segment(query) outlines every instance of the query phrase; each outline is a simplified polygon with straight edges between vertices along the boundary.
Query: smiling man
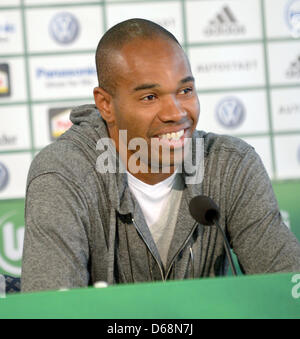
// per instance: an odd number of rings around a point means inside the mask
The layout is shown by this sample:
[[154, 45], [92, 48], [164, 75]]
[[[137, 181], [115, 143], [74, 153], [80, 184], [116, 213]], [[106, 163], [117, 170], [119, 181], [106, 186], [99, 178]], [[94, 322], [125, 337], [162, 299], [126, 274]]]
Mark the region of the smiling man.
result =
[[[39, 153], [33, 162], [28, 177], [26, 203], [26, 226], [22, 274], [22, 290], [27, 291], [87, 286], [101, 280], [110, 284], [207, 277], [213, 277], [226, 274], [227, 268], [223, 239], [215, 227], [208, 227], [195, 222], [189, 212], [189, 203], [194, 196], [203, 195], [211, 197], [220, 208], [220, 224], [224, 229], [244, 271], [248, 274], [274, 272], [300, 271], [300, 244], [282, 221], [270, 181], [260, 159], [252, 147], [239, 139], [196, 131], [199, 114], [199, 103], [189, 62], [183, 50], [173, 35], [155, 23], [141, 19], [131, 19], [114, 26], [101, 39], [97, 49], [96, 58], [99, 86], [94, 89], [95, 105], [78, 106], [71, 112], [72, 128], [57, 140]], [[192, 176], [182, 166], [189, 154], [194, 161], [203, 150], [204, 158], [204, 180], [190, 184], [187, 179]], [[110, 147], [117, 160], [117, 170], [103, 171], [113, 158], [104, 156]], [[197, 149], [198, 140], [203, 140], [204, 148]], [[201, 170], [202, 165], [196, 161], [196, 172]]]
[[[189, 62], [182, 48], [173, 36], [158, 26], [149, 22], [143, 22], [143, 34], [139, 30], [135, 30], [136, 26], [132, 23], [118, 25], [111, 29], [107, 35], [102, 38], [97, 49], [96, 60], [100, 86], [94, 90], [95, 101], [96, 105], [107, 124], [109, 135], [115, 143], [117, 151], [120, 155], [120, 148], [126, 150], [128, 154], [123, 154], [123, 161], [127, 163], [131, 156], [136, 154], [136, 150], [129, 150], [128, 145], [132, 139], [140, 138], [146, 142], [148, 146], [147, 152], [141, 155], [141, 162], [140, 171], [135, 176], [144, 182], [150, 184], [156, 184], [164, 179], [174, 172], [176, 158], [182, 159], [174, 154], [182, 152], [185, 139], [191, 138], [199, 117], [199, 103]], [[153, 175], [151, 168], [155, 165], [153, 157], [154, 152], [159, 152], [157, 167], [163, 167], [163, 151], [164, 147], [168, 152], [166, 162], [171, 165], [168, 173], [157, 175]], [[120, 37], [123, 27], [129, 28], [129, 33]], [[121, 131], [127, 131], [126, 140], [119, 137]]]

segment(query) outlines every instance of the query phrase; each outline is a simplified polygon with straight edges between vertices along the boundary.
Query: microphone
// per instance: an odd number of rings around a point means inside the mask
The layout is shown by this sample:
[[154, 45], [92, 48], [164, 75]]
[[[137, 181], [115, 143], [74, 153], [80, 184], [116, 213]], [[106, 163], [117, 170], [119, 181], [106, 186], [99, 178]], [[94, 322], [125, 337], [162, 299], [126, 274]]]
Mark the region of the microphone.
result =
[[221, 232], [224, 241], [224, 245], [226, 253], [233, 275], [237, 277], [237, 272], [234, 264], [230, 250], [230, 246], [223, 230], [220, 226], [219, 223], [220, 214], [218, 206], [216, 204], [209, 196], [200, 195], [193, 198], [190, 202], [189, 207], [190, 213], [195, 220], [199, 223], [207, 226], [211, 226], [215, 224]]

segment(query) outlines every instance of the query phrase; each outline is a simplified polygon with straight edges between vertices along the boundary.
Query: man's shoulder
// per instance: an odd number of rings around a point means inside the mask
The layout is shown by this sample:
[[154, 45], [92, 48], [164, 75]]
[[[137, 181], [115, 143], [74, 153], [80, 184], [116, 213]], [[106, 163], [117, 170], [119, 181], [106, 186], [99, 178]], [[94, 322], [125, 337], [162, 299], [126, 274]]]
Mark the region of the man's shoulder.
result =
[[81, 148], [71, 140], [65, 139], [59, 139], [44, 148], [36, 155], [31, 164], [28, 176], [28, 183], [32, 181], [35, 178], [41, 175], [52, 174], [57, 174], [73, 181], [79, 181], [85, 178], [86, 175], [93, 170], [93, 165]]

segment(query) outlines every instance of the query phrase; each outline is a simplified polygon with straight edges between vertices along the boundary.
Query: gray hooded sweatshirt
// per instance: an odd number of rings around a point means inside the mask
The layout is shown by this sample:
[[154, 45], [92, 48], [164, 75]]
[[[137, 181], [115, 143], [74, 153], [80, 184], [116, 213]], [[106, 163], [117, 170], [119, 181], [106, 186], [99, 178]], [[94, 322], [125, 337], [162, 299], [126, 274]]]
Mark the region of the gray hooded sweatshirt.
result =
[[222, 237], [215, 226], [205, 226], [195, 222], [189, 212], [189, 202], [195, 196], [203, 194], [212, 198], [220, 208], [220, 223], [226, 234], [243, 270], [247, 274], [300, 271], [300, 244], [282, 220], [269, 178], [259, 157], [251, 146], [240, 139], [197, 131], [194, 132], [193, 139], [204, 138], [204, 180], [198, 184], [185, 184], [173, 237], [170, 243], [166, 266], [163, 264], [140, 207], [129, 190], [126, 173], [100, 173], [96, 169], [96, 163], [101, 151], [96, 146], [100, 138], [109, 138], [106, 126], [94, 104], [76, 107], [71, 114], [72, 127], [55, 142], [43, 149], [33, 160], [28, 176], [25, 213], [26, 223], [22, 270], [22, 291], [29, 291], [89, 286], [98, 281], [105, 281], [109, 284], [224, 276], [228, 268]]

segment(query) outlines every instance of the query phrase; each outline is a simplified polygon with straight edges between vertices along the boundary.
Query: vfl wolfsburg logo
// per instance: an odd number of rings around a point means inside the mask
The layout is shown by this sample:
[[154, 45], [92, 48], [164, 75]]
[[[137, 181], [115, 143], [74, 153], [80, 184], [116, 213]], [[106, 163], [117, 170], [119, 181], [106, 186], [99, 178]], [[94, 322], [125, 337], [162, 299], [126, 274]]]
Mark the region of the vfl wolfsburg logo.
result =
[[24, 231], [25, 229], [23, 225], [20, 225], [20, 217], [17, 211], [11, 211], [0, 217], [0, 273], [6, 273], [10, 275], [19, 276], [21, 275], [21, 265], [23, 249], [24, 235]]

